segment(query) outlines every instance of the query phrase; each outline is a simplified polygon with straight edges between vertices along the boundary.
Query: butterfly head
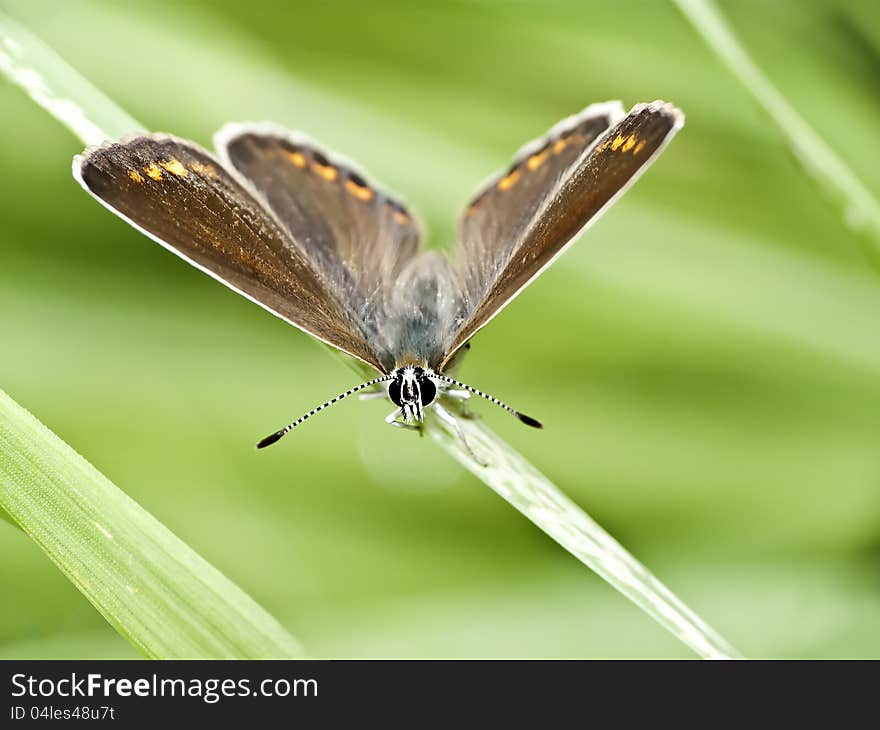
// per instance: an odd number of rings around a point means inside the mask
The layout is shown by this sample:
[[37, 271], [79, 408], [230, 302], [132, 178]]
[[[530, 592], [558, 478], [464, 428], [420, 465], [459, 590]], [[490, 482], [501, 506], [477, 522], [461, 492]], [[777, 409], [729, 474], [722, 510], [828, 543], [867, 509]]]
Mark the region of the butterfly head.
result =
[[401, 409], [404, 419], [408, 422], [419, 422], [423, 420], [424, 407], [429, 405], [435, 400], [437, 393], [437, 386], [431, 378], [432, 373], [419, 366], [408, 366], [397, 369], [394, 373], [394, 379], [389, 381], [388, 394], [391, 401]]

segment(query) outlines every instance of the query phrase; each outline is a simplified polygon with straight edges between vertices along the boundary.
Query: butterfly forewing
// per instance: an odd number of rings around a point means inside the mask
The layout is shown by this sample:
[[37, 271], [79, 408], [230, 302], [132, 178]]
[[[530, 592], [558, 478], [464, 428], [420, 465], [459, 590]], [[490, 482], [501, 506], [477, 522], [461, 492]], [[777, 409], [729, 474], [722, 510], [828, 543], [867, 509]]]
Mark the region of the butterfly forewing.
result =
[[86, 189], [108, 207], [172, 251], [259, 304], [321, 340], [381, 370], [383, 364], [362, 327], [315, 266], [294, 243], [285, 228], [217, 160], [196, 145], [164, 135], [150, 135], [91, 149], [74, 159], [74, 174]]
[[529, 156], [519, 162], [515, 170], [500, 178], [486, 195], [476, 201], [476, 210], [484, 209], [472, 228], [463, 223], [461, 248], [460, 273], [464, 295], [459, 327], [452, 337], [444, 362], [448, 362], [459, 348], [508, 303], [620, 194], [642, 173], [684, 121], [681, 112], [670, 104], [656, 102], [638, 106], [604, 132], [600, 138], [580, 147], [581, 154], [555, 178], [545, 177], [543, 190], [530, 189], [527, 197], [531, 203], [528, 221], [519, 216], [514, 230], [495, 223], [510, 211], [518, 184], [530, 185]]

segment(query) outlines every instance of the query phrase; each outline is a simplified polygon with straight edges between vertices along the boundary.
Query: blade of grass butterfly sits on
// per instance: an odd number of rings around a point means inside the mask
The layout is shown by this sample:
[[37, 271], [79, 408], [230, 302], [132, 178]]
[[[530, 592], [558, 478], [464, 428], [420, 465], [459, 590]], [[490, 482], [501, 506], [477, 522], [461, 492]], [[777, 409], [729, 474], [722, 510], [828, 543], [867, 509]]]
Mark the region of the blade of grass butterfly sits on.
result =
[[412, 211], [350, 164], [304, 137], [269, 124], [230, 124], [215, 135], [216, 157], [190, 142], [166, 135], [143, 135], [89, 149], [74, 159], [74, 176], [105, 206], [173, 252], [290, 323], [375, 369], [380, 375], [337, 396], [259, 442], [259, 448], [272, 444], [317, 412], [357, 392], [382, 386], [396, 408], [385, 421], [395, 426], [419, 430], [428, 406], [449, 422], [450, 415], [437, 396], [462, 399], [476, 395], [506, 409], [528, 425], [540, 428], [542, 424], [485, 393], [450, 376], [471, 338], [574, 241], [644, 171], [683, 124], [683, 114], [669, 103], [638, 104], [627, 114], [619, 102], [597, 103], [555, 125], [545, 136], [523, 147], [509, 167], [484, 185], [463, 212], [459, 227], [459, 246], [452, 259], [438, 252], [420, 252], [421, 226]]

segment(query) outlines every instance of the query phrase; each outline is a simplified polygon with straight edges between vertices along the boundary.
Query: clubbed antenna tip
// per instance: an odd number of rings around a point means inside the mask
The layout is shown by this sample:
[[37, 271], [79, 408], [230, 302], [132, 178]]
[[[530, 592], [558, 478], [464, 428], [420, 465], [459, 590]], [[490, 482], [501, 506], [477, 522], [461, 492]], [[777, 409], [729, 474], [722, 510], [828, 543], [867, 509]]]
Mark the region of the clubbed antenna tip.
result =
[[543, 429], [543, 425], [541, 422], [522, 413], [517, 412], [516, 414], [519, 420], [525, 424], [534, 428]]
[[282, 430], [264, 438], [257, 444], [256, 448], [261, 449], [271, 445], [275, 443], [280, 440], [286, 431]]
[[505, 410], [515, 416], [523, 423], [533, 428], [542, 429], [543, 425], [538, 421], [516, 410], [494, 397], [472, 386], [445, 375], [439, 374], [432, 374], [431, 377], [444, 382], [455, 385], [479, 396], [489, 401]]

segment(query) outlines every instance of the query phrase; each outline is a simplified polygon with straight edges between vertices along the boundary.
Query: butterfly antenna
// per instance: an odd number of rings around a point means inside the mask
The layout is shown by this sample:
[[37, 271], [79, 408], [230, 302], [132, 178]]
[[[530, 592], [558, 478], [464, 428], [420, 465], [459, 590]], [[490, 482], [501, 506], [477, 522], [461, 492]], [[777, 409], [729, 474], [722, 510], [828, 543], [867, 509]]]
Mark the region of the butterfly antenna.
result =
[[376, 378], [356, 386], [333, 398], [316, 407], [286, 426], [263, 439], [257, 444], [257, 448], [261, 449], [273, 444], [302, 423], [317, 413], [357, 392], [380, 383], [395, 379], [395, 374], [391, 374]]
[[430, 377], [460, 387], [485, 399], [502, 408], [515, 416], [525, 424], [535, 428], [543, 428], [543, 425], [538, 421], [516, 410], [494, 397], [455, 379], [444, 375], [435, 374], [431, 374]]

